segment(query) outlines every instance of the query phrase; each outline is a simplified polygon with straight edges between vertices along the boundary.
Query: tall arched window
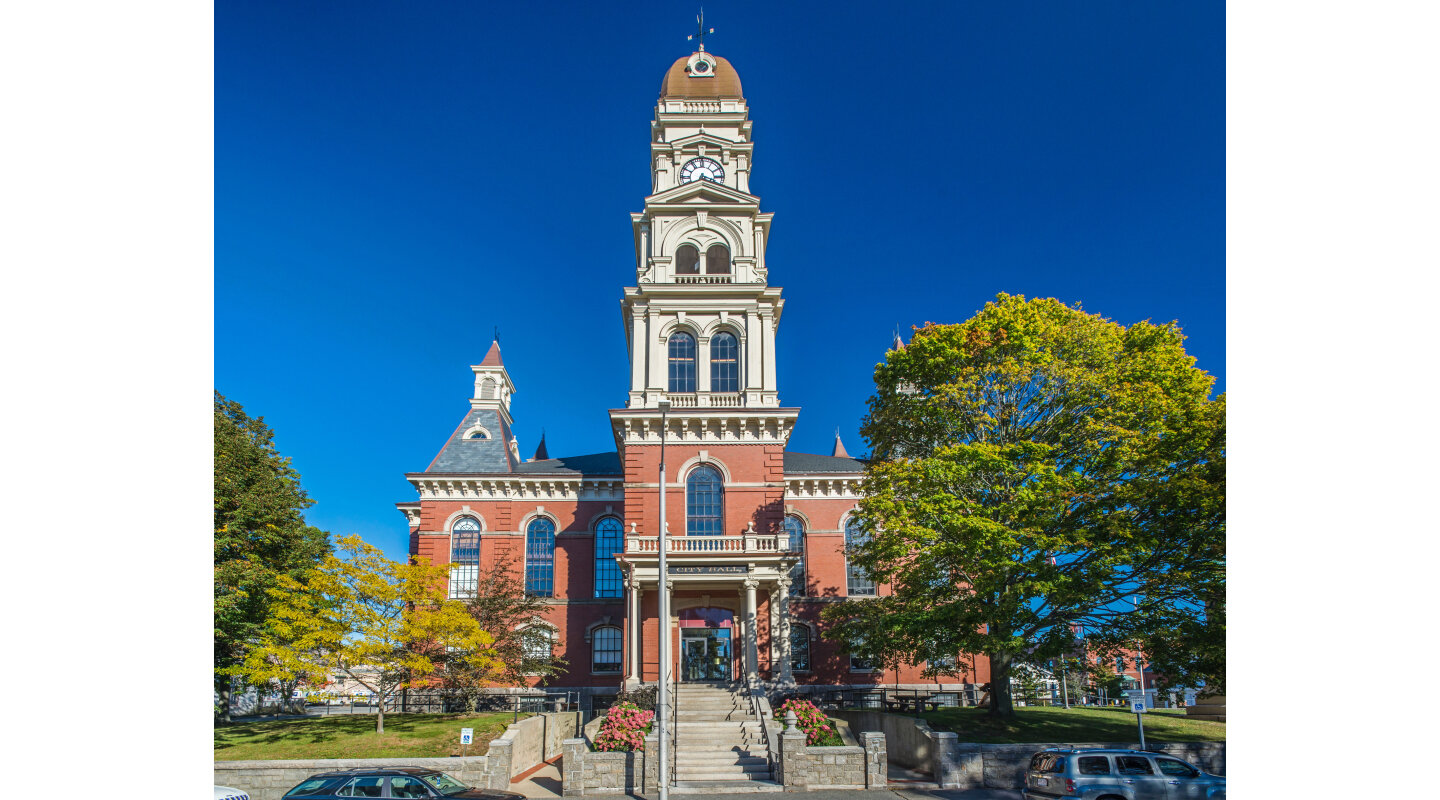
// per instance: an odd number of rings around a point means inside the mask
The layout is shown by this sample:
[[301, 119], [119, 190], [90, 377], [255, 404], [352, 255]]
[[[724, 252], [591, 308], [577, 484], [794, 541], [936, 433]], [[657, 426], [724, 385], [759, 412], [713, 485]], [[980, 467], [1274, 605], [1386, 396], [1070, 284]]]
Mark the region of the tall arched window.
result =
[[710, 339], [711, 391], [733, 393], [739, 391], [739, 374], [738, 343], [735, 336], [728, 332], [720, 332]]
[[729, 274], [731, 270], [729, 250], [723, 245], [717, 244], [708, 248], [706, 254], [706, 274]]
[[795, 515], [785, 515], [784, 520], [784, 528], [788, 536], [790, 552], [798, 555], [798, 560], [791, 570], [790, 575], [791, 584], [789, 590], [790, 596], [804, 596], [806, 588], [805, 581], [804, 546], [804, 530], [802, 521]]
[[478, 573], [481, 525], [472, 517], [461, 517], [451, 527], [451, 568], [449, 586], [449, 597], [456, 599], [474, 598], [478, 587]]
[[598, 598], [618, 598], [622, 596], [622, 574], [618, 563], [613, 556], [622, 549], [622, 526], [620, 520], [614, 517], [604, 517], [595, 527], [595, 589], [594, 596]]
[[488, 376], [481, 381], [481, 399], [496, 399], [498, 392], [498, 384], [496, 380]]
[[694, 337], [682, 331], [671, 334], [668, 341], [669, 368], [668, 391], [674, 393], [696, 392], [696, 346]]
[[690, 244], [681, 244], [675, 253], [675, 274], [699, 274], [699, 253], [697, 248]]
[[719, 471], [711, 466], [703, 464], [691, 471], [686, 481], [686, 535], [715, 536], [723, 535], [723, 480]]
[[526, 539], [525, 590], [529, 595], [546, 597], [553, 596], [554, 567], [555, 525], [549, 518], [537, 517], [527, 525]]
[[619, 627], [611, 626], [602, 626], [594, 630], [592, 636], [592, 671], [598, 673], [620, 672], [622, 665], [622, 633]]
[[846, 564], [847, 572], [847, 595], [852, 596], [873, 596], [877, 593], [875, 585], [861, 569], [850, 562], [848, 551], [852, 548], [856, 547], [869, 541], [869, 537], [862, 528], [858, 519], [853, 516], [846, 522], [845, 535], [845, 542], [847, 550]]
[[790, 658], [792, 671], [810, 671], [810, 632], [806, 626], [792, 623], [790, 634]]

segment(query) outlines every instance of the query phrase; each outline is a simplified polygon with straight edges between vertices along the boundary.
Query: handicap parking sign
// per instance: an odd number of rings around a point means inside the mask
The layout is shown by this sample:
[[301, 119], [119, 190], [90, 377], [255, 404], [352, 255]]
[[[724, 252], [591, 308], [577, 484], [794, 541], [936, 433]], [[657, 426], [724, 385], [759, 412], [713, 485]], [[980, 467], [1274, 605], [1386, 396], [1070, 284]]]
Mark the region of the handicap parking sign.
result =
[[1147, 712], [1146, 704], [1144, 700], [1131, 700], [1131, 711], [1138, 714]]
[[471, 744], [473, 740], [473, 728], [462, 728], [461, 735], [461, 743], [465, 745]]

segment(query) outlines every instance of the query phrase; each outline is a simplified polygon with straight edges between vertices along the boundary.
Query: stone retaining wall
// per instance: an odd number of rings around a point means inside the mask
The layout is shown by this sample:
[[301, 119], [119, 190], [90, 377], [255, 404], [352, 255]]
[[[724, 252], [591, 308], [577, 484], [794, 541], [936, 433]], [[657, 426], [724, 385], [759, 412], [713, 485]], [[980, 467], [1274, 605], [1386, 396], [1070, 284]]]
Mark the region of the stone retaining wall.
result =
[[572, 738], [564, 741], [564, 756], [562, 762], [562, 791], [564, 796], [625, 794], [636, 789], [636, 777], [641, 774], [645, 755], [643, 751], [625, 752], [592, 752], [584, 738]]
[[[500, 736], [491, 741], [486, 755], [461, 758], [337, 759], [273, 761], [216, 761], [214, 765], [215, 784], [245, 789], [254, 800], [278, 800], [285, 792], [313, 774], [341, 769], [407, 766], [427, 767], [445, 772], [470, 785], [494, 789], [509, 789], [511, 778], [562, 753], [561, 743], [577, 734], [579, 712], [546, 712], [508, 726]], [[463, 726], [463, 720], [457, 720], [457, 729]]]
[[483, 786], [488, 784], [488, 760], [485, 755], [460, 758], [322, 759], [318, 760], [218, 761], [214, 763], [214, 784], [244, 789], [253, 800], [280, 800], [283, 794], [312, 775], [341, 769], [408, 766], [424, 767], [443, 771], [470, 785]]
[[806, 734], [797, 728], [792, 727], [780, 735], [781, 745], [777, 779], [789, 791], [803, 791], [833, 789], [884, 789], [887, 784], [887, 767], [885, 734], [878, 732], [864, 732], [859, 735], [863, 746], [806, 746]]

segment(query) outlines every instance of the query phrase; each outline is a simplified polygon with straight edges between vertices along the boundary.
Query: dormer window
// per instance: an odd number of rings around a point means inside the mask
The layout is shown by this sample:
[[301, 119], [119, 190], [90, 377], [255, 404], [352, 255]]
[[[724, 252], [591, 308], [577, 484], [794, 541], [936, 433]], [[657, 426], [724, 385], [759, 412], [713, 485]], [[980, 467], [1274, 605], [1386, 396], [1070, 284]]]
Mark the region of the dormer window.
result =
[[488, 439], [489, 437], [488, 433], [483, 430], [475, 430], [469, 434], [468, 439]]
[[730, 274], [731, 268], [729, 251], [724, 245], [716, 244], [708, 248], [706, 252], [706, 274]]
[[675, 263], [675, 274], [699, 274], [699, 250], [692, 244], [683, 244], [676, 250]]

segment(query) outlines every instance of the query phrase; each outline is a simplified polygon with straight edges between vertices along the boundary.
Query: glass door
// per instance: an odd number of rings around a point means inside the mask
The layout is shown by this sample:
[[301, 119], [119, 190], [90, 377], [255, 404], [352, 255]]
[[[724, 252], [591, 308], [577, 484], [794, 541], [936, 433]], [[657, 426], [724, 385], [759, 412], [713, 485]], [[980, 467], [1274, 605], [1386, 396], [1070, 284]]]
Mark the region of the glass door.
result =
[[681, 628], [681, 669], [682, 681], [730, 681], [730, 630], [726, 628]]

